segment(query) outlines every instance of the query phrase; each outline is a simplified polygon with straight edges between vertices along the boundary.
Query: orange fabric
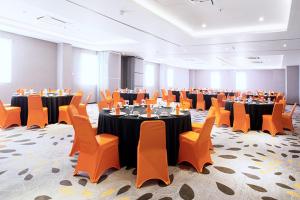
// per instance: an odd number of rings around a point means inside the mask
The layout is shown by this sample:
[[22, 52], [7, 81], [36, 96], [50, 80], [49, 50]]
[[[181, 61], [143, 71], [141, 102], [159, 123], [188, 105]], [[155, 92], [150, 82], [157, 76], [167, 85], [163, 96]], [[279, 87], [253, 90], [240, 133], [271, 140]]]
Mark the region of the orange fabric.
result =
[[297, 104], [295, 103], [292, 108], [291, 112], [289, 113], [283, 113], [282, 116], [283, 124], [283, 128], [287, 129], [293, 132], [294, 132], [294, 129], [292, 120], [293, 114], [296, 108]]
[[143, 93], [138, 93], [137, 96], [136, 100], [134, 100], [134, 104], [141, 104], [142, 103], [142, 99], [146, 98], [145, 97], [145, 94]]
[[175, 102], [176, 100], [176, 95], [173, 95], [172, 91], [170, 90], [168, 90], [168, 101], [171, 102]]
[[165, 130], [166, 130], [164, 121], [159, 120], [153, 121], [146, 121], [142, 122], [140, 129], [140, 136], [138, 145], [137, 166], [137, 172], [136, 187], [140, 188], [145, 181], [152, 179], [158, 179], [162, 180], [165, 184], [169, 185], [170, 181], [168, 173], [168, 166], [166, 146], [166, 135]]
[[283, 106], [282, 114], [283, 113], [285, 112], [286, 104], [286, 100], [282, 99], [280, 101], [279, 99], [279, 104], [280, 102]]
[[213, 116], [208, 116], [204, 123], [202, 128], [200, 132], [198, 133], [191, 131], [186, 132], [181, 134], [179, 139], [180, 143], [179, 154], [178, 162], [180, 163], [186, 161], [184, 162], [188, 162], [194, 166], [198, 173], [202, 172], [203, 168], [203, 166], [207, 163], [213, 164], [211, 163], [213, 163], [211, 158], [209, 149], [210, 147], [210, 140], [211, 142], [210, 136], [212, 128], [214, 123], [215, 117]]
[[75, 153], [79, 151], [79, 143], [76, 132], [75, 131], [74, 125], [73, 120], [74, 122], [74, 117], [75, 115], [79, 115], [79, 113], [77, 109], [74, 105], [72, 105], [72, 104], [68, 106], [67, 110], [70, 117], [71, 123], [73, 124], [74, 134], [74, 138], [72, 148], [70, 152], [69, 156], [73, 156]]
[[[68, 110], [68, 105], [63, 105], [65, 106], [60, 106], [59, 109], [59, 119], [58, 121], [59, 123], [64, 122], [67, 124], [71, 124], [71, 121], [69, 116], [68, 113], [67, 108]], [[78, 111], [79, 109], [79, 105], [81, 101], [82, 97], [82, 95], [75, 95], [74, 97], [73, 95], [72, 101], [71, 99], [70, 105], [74, 105]]]
[[109, 107], [109, 103], [108, 105], [107, 101], [103, 100], [99, 102], [98, 103], [98, 108], [99, 112], [103, 110], [103, 108], [108, 108]]
[[233, 131], [244, 131], [242, 132], [247, 133], [250, 128], [250, 118], [248, 114], [246, 114], [245, 107], [246, 106], [242, 103], [234, 103], [233, 108], [234, 112], [234, 116]]
[[80, 172], [85, 172], [89, 175], [91, 183], [96, 183], [104, 172], [109, 168], [113, 168], [120, 169], [119, 161], [118, 144], [118, 137], [110, 134], [102, 134], [95, 136], [95, 132], [90, 123], [87, 117], [75, 115], [73, 119], [74, 124], [74, 128], [79, 141], [80, 149], [80, 153], [78, 157], [78, 162], [74, 171], [74, 175], [76, 175]]
[[225, 125], [230, 126], [230, 111], [225, 110], [220, 108], [219, 105], [218, 100], [215, 98], [211, 98], [212, 104], [212, 105], [214, 108], [216, 119], [216, 124], [219, 128], [220, 125]]
[[121, 102], [123, 106], [125, 104], [125, 100], [124, 99], [120, 97], [120, 93], [118, 91], [114, 91], [113, 94], [113, 103], [115, 108], [119, 102]]
[[191, 108], [191, 104], [189, 100], [185, 99], [181, 99], [180, 102], [180, 108], [185, 109], [190, 109]]
[[43, 108], [41, 96], [39, 95], [29, 95], [28, 98], [28, 115], [27, 124], [27, 128], [29, 128], [35, 125], [41, 127], [39, 128], [44, 128], [47, 123], [48, 125], [48, 109], [44, 107]]
[[85, 102], [84, 103], [80, 103], [78, 109], [79, 114], [84, 116], [88, 117], [87, 111], [86, 109], [87, 105], [89, 102], [92, 96], [92, 94], [89, 94], [87, 97]]
[[162, 99], [163, 101], [167, 101], [168, 99], [168, 94], [166, 90], [165, 89], [161, 89], [162, 95]]
[[224, 99], [225, 101], [226, 99], [226, 97], [224, 93], [221, 93], [217, 95], [217, 99], [219, 106], [220, 107], [224, 107], [225, 105]]
[[[187, 98], [186, 91], [181, 91], [180, 94], [180, 103], [184, 106], [188, 108], [192, 108], [192, 99]], [[176, 99], [176, 96], [175, 97]]]
[[21, 125], [20, 116], [21, 108], [19, 107], [10, 107], [4, 106], [3, 102], [0, 99], [0, 128], [2, 128], [4, 129], [9, 127], [13, 125], [17, 125], [19, 126]]
[[272, 115], [263, 115], [263, 120], [262, 131], [269, 131], [272, 136], [274, 136], [278, 133], [283, 133], [283, 126], [282, 113], [283, 105], [278, 103], [275, 103], [273, 110]]
[[111, 93], [109, 89], [106, 89], [105, 92], [106, 96], [106, 99], [112, 99]]
[[196, 108], [197, 110], [201, 109], [203, 112], [205, 109], [205, 103], [204, 98], [202, 93], [198, 93], [197, 96], [197, 101]]
[[148, 105], [153, 104], [157, 104], [157, 99], [159, 94], [156, 90], [153, 95], [153, 98], [147, 99], [146, 100], [146, 104]]

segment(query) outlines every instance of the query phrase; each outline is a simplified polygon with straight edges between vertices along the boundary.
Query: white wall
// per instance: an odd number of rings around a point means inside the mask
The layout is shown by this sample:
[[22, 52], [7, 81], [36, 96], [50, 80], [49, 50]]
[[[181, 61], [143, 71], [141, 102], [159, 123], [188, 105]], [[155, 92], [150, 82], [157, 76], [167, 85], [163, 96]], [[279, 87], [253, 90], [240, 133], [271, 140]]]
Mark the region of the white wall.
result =
[[[272, 90], [284, 92], [285, 90], [285, 69], [277, 69], [275, 70], [245, 70], [247, 80], [246, 82], [247, 86], [247, 90], [252, 90], [254, 91], [260, 89], [268, 91], [268, 90]], [[235, 85], [235, 70], [220, 70], [221, 82], [221, 89], [235, 90], [236, 86]], [[212, 71], [208, 70], [198, 70], [196, 73], [196, 78], [195, 83], [196, 87], [201, 88], [211, 88], [211, 77], [210, 75]]]
[[12, 72], [11, 83], [0, 83], [0, 99], [6, 103], [10, 103], [11, 95], [19, 88], [33, 88], [37, 90], [45, 88], [57, 88], [57, 44], [40, 40], [0, 31], [0, 37], [10, 39], [12, 40]]
[[177, 88], [181, 89], [184, 88], [188, 89], [189, 87], [189, 70], [187, 69], [179, 68], [161, 64], [160, 67], [160, 88], [164, 88], [168, 89], [168, 82], [167, 78], [168, 76], [167, 74], [169, 69], [173, 70], [173, 85], [170, 87], [173, 88]]

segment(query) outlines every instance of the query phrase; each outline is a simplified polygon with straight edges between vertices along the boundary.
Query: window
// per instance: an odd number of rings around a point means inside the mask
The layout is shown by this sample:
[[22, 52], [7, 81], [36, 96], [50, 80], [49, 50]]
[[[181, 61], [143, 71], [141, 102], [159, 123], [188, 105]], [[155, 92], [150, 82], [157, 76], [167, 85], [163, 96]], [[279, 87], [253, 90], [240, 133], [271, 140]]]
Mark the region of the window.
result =
[[169, 88], [173, 87], [174, 83], [173, 76], [174, 78], [174, 74], [173, 69], [169, 68], [167, 71], [167, 84], [168, 88]]
[[0, 37], [0, 83], [10, 83], [11, 81], [11, 40], [7, 39], [1, 39]]
[[246, 73], [244, 72], [236, 72], [236, 90], [246, 90], [247, 85], [246, 83], [247, 81], [246, 77]]
[[211, 88], [215, 89], [219, 89], [221, 88], [221, 84], [220, 81], [221, 83], [220, 73], [218, 72], [211, 72]]
[[82, 53], [80, 56], [80, 82], [85, 85], [97, 85], [98, 79], [98, 59], [97, 55], [85, 53]]
[[155, 78], [154, 66], [150, 64], [148, 64], [145, 66], [144, 77], [144, 86], [151, 87], [153, 87], [154, 86]]

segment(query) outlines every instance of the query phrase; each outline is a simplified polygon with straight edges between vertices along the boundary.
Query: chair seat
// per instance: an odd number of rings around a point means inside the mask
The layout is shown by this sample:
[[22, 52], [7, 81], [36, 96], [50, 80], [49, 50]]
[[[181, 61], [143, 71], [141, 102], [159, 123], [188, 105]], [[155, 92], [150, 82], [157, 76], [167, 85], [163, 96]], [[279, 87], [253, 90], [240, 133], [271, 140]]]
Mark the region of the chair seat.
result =
[[220, 113], [223, 114], [229, 114], [230, 116], [230, 111], [222, 109], [220, 109]]
[[98, 135], [97, 134], [96, 139], [99, 145], [106, 145], [112, 143], [114, 143], [118, 141], [118, 137], [110, 134], [105, 133], [103, 134]]
[[203, 125], [203, 123], [197, 122], [193, 122], [192, 125], [192, 131], [196, 131], [200, 129], [202, 129]]
[[196, 142], [199, 136], [199, 133], [197, 133], [193, 131], [189, 131], [185, 132], [181, 134], [180, 133], [180, 138], [186, 139], [190, 141]]
[[263, 119], [272, 119], [272, 115], [263, 115]]

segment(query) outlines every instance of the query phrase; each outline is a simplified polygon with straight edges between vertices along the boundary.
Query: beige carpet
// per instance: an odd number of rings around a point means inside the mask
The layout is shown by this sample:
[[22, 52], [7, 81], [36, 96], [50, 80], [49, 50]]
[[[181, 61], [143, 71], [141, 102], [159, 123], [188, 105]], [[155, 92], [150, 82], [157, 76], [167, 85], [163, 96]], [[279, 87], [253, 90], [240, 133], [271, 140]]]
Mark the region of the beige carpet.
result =
[[[73, 137], [73, 130], [71, 126], [54, 124], [48, 126], [43, 130], [38, 129], [28, 130], [24, 127], [16, 127], [9, 130], [0, 131], [0, 200], [26, 200], [36, 199], [40, 200], [53, 199], [70, 199], [74, 200], [81, 199], [117, 199], [121, 200], [140, 199], [162, 199], [166, 200], [175, 199], [194, 199], [211, 200], [216, 199], [220, 200], [233, 199], [261, 199], [265, 200], [278, 199], [300, 199], [300, 136], [287, 131], [287, 135], [272, 137], [266, 133], [252, 131], [247, 134], [233, 133], [230, 128], [214, 128], [212, 133], [213, 141], [215, 148], [212, 157], [214, 164], [206, 167], [204, 174], [199, 174], [191, 167], [182, 165], [174, 167], [169, 167], [169, 172], [172, 182], [169, 186], [153, 181], [148, 182], [140, 189], [135, 189], [136, 170], [123, 168], [117, 171], [113, 170], [102, 176], [98, 184], [93, 184], [85, 177], [73, 176], [73, 168], [76, 164], [76, 157], [68, 157]], [[96, 105], [89, 105], [88, 111], [92, 121], [97, 122], [98, 113]], [[300, 108], [298, 107], [294, 117], [295, 132], [300, 134]], [[202, 122], [207, 113], [192, 111], [192, 120]]]

